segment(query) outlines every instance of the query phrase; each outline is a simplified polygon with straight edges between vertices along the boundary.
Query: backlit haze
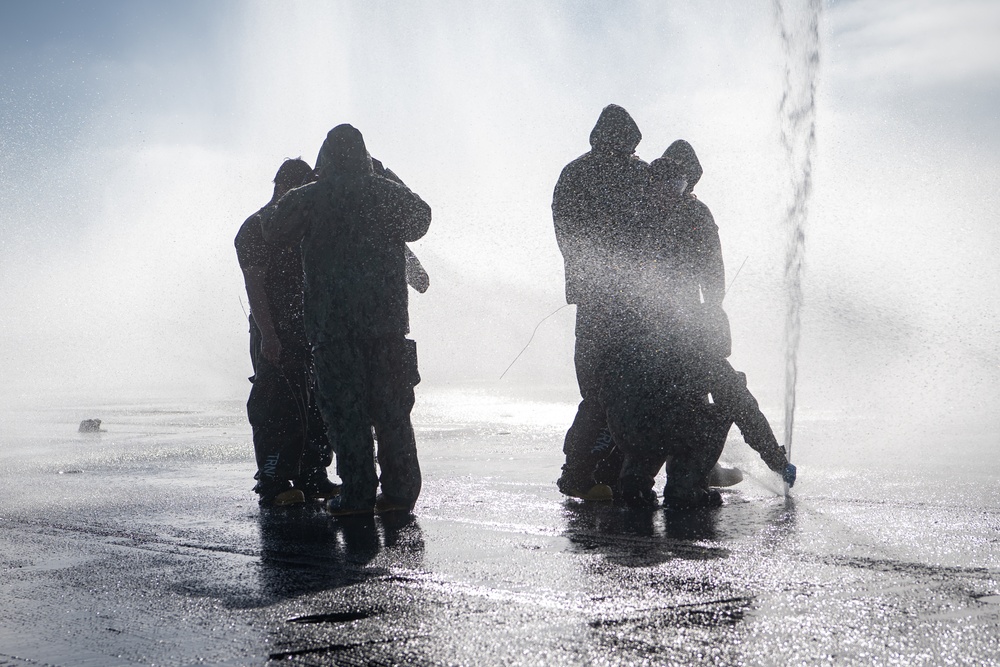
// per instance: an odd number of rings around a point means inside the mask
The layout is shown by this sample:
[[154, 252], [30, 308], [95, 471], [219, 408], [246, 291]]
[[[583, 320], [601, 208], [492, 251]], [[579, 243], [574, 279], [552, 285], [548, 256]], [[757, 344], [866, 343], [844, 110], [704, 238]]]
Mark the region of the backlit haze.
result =
[[[678, 137], [692, 142], [706, 171], [695, 191], [719, 223], [730, 288], [725, 303], [733, 328], [735, 366], [744, 371], [772, 424], [779, 429], [783, 402], [783, 217], [789, 195], [778, 113], [785, 63], [772, 2], [740, 0], [696, 3], [630, 2], [217, 2], [5, 2], [0, 7], [0, 359], [6, 399], [30, 403], [69, 397], [87, 401], [240, 398], [248, 391], [246, 296], [231, 241], [243, 220], [270, 199], [272, 175], [285, 157], [301, 156], [312, 164], [327, 129], [346, 121], [362, 130], [371, 153], [399, 174], [434, 209], [431, 231], [412, 246], [432, 277], [430, 292], [411, 295], [412, 336], [418, 341], [424, 392], [482, 390], [574, 402], [573, 308], [565, 308], [544, 322], [519, 361], [499, 380], [541, 319], [563, 305], [562, 264], [551, 226], [551, 192], [562, 166], [588, 149], [588, 135], [603, 105], [616, 102], [630, 111], [644, 134], [637, 154], [651, 161]], [[996, 442], [1000, 416], [1000, 261], [1000, 119], [1000, 5], [988, 0], [858, 0], [823, 4], [813, 188], [806, 233], [798, 407], [816, 420], [869, 414], [888, 433], [942, 433], [959, 423]]]

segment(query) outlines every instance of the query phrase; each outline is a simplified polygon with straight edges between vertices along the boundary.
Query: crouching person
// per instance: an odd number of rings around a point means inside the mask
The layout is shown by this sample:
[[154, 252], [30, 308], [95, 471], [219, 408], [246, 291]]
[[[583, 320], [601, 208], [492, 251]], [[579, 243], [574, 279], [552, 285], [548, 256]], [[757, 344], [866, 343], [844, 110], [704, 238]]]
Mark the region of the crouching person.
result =
[[602, 390], [608, 409], [608, 424], [623, 457], [618, 484], [621, 498], [627, 505], [641, 507], [655, 506], [654, 478], [665, 464], [667, 477], [663, 493], [663, 506], [675, 509], [720, 506], [723, 499], [717, 490], [709, 488], [709, 477], [725, 446], [728, 433], [735, 422], [747, 444], [757, 452], [766, 465], [790, 486], [796, 482], [796, 467], [787, 461], [785, 449], [778, 444], [766, 419], [746, 385], [746, 376], [734, 369], [724, 357], [713, 359], [702, 350], [689, 350], [691, 357], [627, 346], [615, 359], [617, 364], [605, 375], [607, 380]]
[[[376, 174], [360, 131], [347, 124], [335, 127], [328, 134], [317, 159], [317, 181], [289, 192], [267, 212], [262, 227], [268, 241], [290, 245], [301, 243], [305, 281], [305, 330], [312, 346], [318, 403], [337, 455], [337, 470], [343, 484], [340, 496], [327, 503], [331, 515], [369, 514], [376, 510], [412, 510], [420, 492], [421, 478], [410, 414], [414, 401], [414, 386], [419, 382], [415, 342], [409, 339], [406, 244], [425, 235], [431, 219], [430, 207], [404, 184]], [[376, 475], [373, 430], [378, 431], [380, 477]]]

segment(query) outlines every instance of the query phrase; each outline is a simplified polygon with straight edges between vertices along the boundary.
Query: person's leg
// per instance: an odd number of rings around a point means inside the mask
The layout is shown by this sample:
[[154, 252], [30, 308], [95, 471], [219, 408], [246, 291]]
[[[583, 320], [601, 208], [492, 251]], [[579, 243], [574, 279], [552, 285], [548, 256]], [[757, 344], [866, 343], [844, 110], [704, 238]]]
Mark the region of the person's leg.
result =
[[375, 471], [374, 446], [368, 409], [370, 384], [370, 342], [347, 339], [339, 339], [315, 345], [313, 359], [316, 382], [316, 401], [327, 428], [328, 437], [337, 457], [337, 469], [342, 481], [339, 509], [348, 512], [364, 512], [373, 510], [378, 482]]
[[692, 395], [675, 398], [671, 419], [673, 430], [671, 438], [673, 455], [667, 465], [667, 482], [663, 493], [665, 506], [681, 508], [716, 505], [721, 504], [721, 495], [708, 489], [708, 478], [724, 448], [728, 432], [732, 423], [728, 413], [717, 405], [708, 403], [706, 396]]
[[285, 493], [291, 489], [290, 481], [299, 475], [304, 438], [295, 396], [280, 369], [266, 360], [260, 352], [261, 343], [259, 331], [254, 324], [251, 328], [251, 343], [252, 361], [255, 371], [252, 388], [247, 403], [247, 412], [253, 435], [253, 441], [258, 470], [254, 478], [258, 480], [255, 490], [260, 496], [261, 504], [281, 504], [301, 502], [302, 494], [298, 492], [294, 494]]
[[615, 495], [631, 507], [653, 507], [658, 503], [654, 489], [655, 479], [667, 455], [663, 444], [667, 426], [661, 417], [663, 406], [659, 389], [644, 358], [634, 359], [627, 355], [619, 355], [602, 380], [601, 397], [606, 409], [608, 428], [616, 446], [615, 450], [620, 462]]
[[624, 459], [622, 451], [616, 444], [609, 428], [605, 427], [600, 433], [593, 452], [599, 459], [594, 472], [594, 479], [597, 484], [613, 486], [617, 484]]
[[[622, 463], [618, 481], [619, 497], [628, 505], [634, 507], [655, 507], [657, 503], [657, 497], [654, 490], [655, 478], [664, 463], [664, 456], [657, 451], [652, 451], [641, 443], [635, 445], [625, 444], [621, 447], [622, 453]], [[623, 439], [623, 443], [628, 442]]]
[[378, 441], [378, 458], [383, 499], [380, 504], [397, 509], [412, 509], [420, 493], [422, 479], [410, 414], [414, 404], [414, 388], [420, 381], [417, 363], [416, 346], [414, 341], [399, 336], [378, 339], [373, 349], [372, 368], [371, 411]]
[[598, 445], [602, 432], [607, 428], [607, 414], [599, 396], [601, 358], [604, 352], [597, 328], [585, 314], [578, 308], [577, 321], [577, 335], [575, 344], [574, 359], [577, 379], [582, 399], [573, 422], [565, 437], [563, 449], [565, 460], [560, 478], [557, 483], [560, 491], [566, 495], [585, 497], [595, 484], [594, 473], [599, 462], [605, 457], [607, 452], [600, 450]]
[[602, 452], [594, 452], [603, 431], [606, 427], [607, 418], [604, 406], [592, 396], [583, 399], [579, 405], [574, 421], [565, 437], [563, 450], [565, 459], [560, 478], [557, 483], [561, 492], [567, 495], [577, 495], [588, 490], [597, 483], [594, 474], [597, 465], [604, 457]]
[[299, 405], [305, 425], [305, 445], [302, 458], [301, 471], [299, 478], [295, 480], [295, 486], [302, 489], [307, 498], [314, 499], [332, 498], [340, 493], [340, 486], [329, 479], [327, 469], [333, 460], [333, 450], [326, 427], [316, 401], [315, 381], [312, 377], [310, 357], [310, 366], [302, 369], [298, 395]]

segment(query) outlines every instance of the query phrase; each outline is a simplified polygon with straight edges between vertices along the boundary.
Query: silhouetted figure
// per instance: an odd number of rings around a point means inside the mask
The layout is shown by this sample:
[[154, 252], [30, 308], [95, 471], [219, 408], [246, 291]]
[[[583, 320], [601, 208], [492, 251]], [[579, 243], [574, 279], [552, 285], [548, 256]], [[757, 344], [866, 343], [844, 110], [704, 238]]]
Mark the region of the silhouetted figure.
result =
[[648, 178], [649, 166], [633, 153], [642, 135], [627, 111], [616, 105], [608, 105], [602, 112], [590, 136], [591, 150], [564, 167], [555, 187], [552, 208], [557, 241], [564, 259], [567, 303], [577, 304], [574, 363], [582, 400], [564, 442], [565, 462], [557, 485], [563, 494], [588, 499], [610, 499], [610, 488], [594, 484], [593, 471], [601, 456], [593, 447], [606, 423], [605, 409], [598, 396], [600, 383], [598, 371], [603, 351], [609, 342], [608, 304], [616, 299], [615, 275], [622, 268], [616, 264], [620, 254], [615, 244], [622, 227], [631, 224]]
[[[311, 356], [303, 322], [303, 284], [301, 252], [298, 246], [273, 246], [264, 240], [260, 222], [265, 207], [247, 219], [236, 236], [235, 243], [239, 263], [243, 272], [250, 306], [250, 352], [254, 370], [253, 383], [247, 405], [248, 418], [252, 427], [257, 467], [255, 490], [262, 506], [283, 505], [335, 496], [340, 487], [328, 479], [326, 469], [332, 461], [332, 451], [311, 389], [310, 372]], [[268, 206], [309, 177], [311, 169], [303, 160], [285, 160], [275, 176], [273, 196]]]
[[794, 483], [794, 471], [747, 386], [745, 375], [734, 370], [727, 360], [731, 349], [729, 322], [721, 306], [725, 290], [724, 273], [718, 230], [708, 208], [691, 193], [703, 170], [688, 142], [677, 141], [651, 167], [652, 180], [635, 226], [623, 228], [619, 247], [632, 249], [629, 270], [620, 273], [620, 299], [611, 305], [612, 334], [619, 342], [609, 354], [600, 396], [607, 407], [610, 432], [624, 456], [619, 482], [623, 500], [634, 505], [655, 505], [654, 477], [666, 461], [668, 471], [663, 503], [675, 507], [692, 507], [721, 504], [721, 495], [707, 488], [707, 478], [723, 449], [729, 429], [735, 420], [748, 444], [758, 451], [768, 466]]
[[[263, 223], [265, 238], [286, 245], [301, 244], [305, 277], [305, 329], [312, 347], [318, 402], [336, 448], [338, 471], [343, 483], [342, 494], [327, 504], [332, 515], [372, 513], [375, 508], [378, 485], [383, 486], [378, 509], [411, 510], [419, 495], [421, 478], [410, 414], [414, 401], [413, 387], [419, 382], [415, 343], [405, 337], [409, 330], [405, 243], [424, 236], [431, 219], [430, 207], [400, 182], [376, 174], [361, 133], [350, 125], [339, 125], [329, 132], [317, 159], [318, 181], [291, 191], [270, 210]], [[378, 430], [380, 478], [376, 476], [372, 428]]]

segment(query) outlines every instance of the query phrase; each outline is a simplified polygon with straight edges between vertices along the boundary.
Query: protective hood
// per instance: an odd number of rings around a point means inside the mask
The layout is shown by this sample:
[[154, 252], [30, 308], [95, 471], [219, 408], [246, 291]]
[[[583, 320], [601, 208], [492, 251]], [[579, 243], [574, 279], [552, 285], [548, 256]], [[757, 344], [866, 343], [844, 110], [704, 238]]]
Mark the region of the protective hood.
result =
[[328, 179], [339, 176], [351, 178], [373, 174], [372, 161], [367, 151], [362, 134], [355, 128], [348, 124], [341, 124], [330, 130], [317, 156], [316, 169], [322, 179]]
[[601, 151], [622, 152], [630, 155], [634, 152], [642, 137], [640, 130], [628, 112], [618, 105], [610, 104], [603, 109], [590, 135], [590, 143], [593, 149]]
[[671, 159], [680, 164], [688, 180], [688, 185], [686, 193], [690, 193], [703, 174], [703, 169], [692, 146], [686, 140], [676, 140], [667, 148], [662, 157]]

